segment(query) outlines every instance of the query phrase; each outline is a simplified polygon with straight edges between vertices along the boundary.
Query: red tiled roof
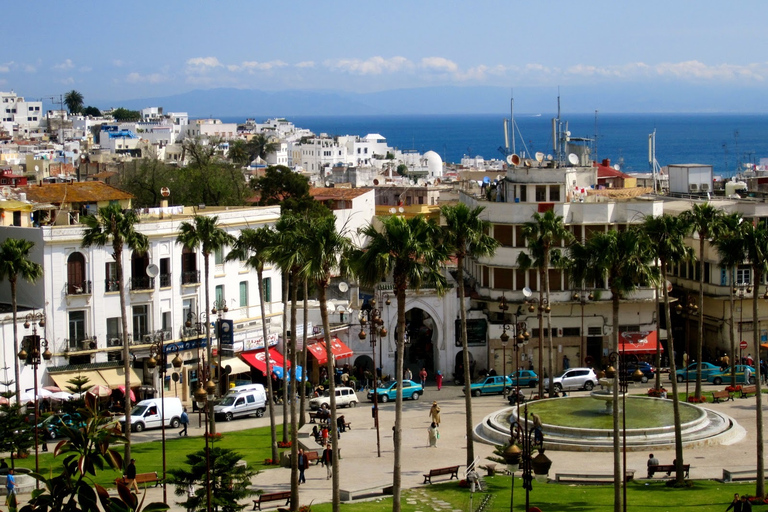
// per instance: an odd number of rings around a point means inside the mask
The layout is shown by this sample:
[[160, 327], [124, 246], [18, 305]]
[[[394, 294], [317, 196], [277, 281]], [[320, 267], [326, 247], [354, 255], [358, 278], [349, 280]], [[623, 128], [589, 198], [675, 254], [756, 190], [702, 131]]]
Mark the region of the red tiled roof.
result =
[[310, 188], [309, 193], [316, 201], [337, 200], [352, 200], [364, 194], [372, 189], [369, 188]]
[[98, 181], [62, 183], [47, 183], [16, 188], [16, 192], [26, 193], [27, 199], [32, 202], [56, 204], [69, 203], [92, 203], [102, 201], [109, 201], [133, 199], [132, 195], [117, 188]]

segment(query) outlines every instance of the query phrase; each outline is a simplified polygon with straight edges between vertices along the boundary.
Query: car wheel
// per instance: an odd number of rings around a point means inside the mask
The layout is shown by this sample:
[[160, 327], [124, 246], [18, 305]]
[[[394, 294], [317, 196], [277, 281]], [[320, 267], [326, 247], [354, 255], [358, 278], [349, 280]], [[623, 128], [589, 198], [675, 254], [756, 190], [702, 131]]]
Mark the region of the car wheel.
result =
[[501, 394], [505, 396], [510, 393], [511, 389], [512, 388], [506, 387], [504, 387]]
[[642, 384], [643, 383], [647, 383], [648, 381], [648, 377], [644, 375], [643, 376], [641, 379]]
[[178, 428], [180, 424], [180, 422], [179, 418], [173, 418], [170, 424], [171, 428]]
[[415, 400], [419, 400], [420, 394], [421, 393], [415, 392], [414, 392], [412, 396], [412, 399]]
[[475, 390], [471, 392], [472, 396], [477, 397], [479, 397], [481, 395], [481, 391], [479, 390]]
[[133, 430], [136, 432], [142, 432], [144, 429], [144, 424], [142, 423], [137, 423], [133, 426]]
[[54, 430], [50, 431], [49, 430], [48, 436], [51, 440], [55, 440], [57, 436], [57, 435], [56, 431], [52, 431]]
[[233, 417], [232, 413], [231, 412], [227, 412], [229, 413], [226, 413], [225, 418], [226, 421], [232, 421]]
[[683, 382], [683, 380], [684, 380], [682, 375], [677, 375], [677, 382]]
[[265, 408], [260, 408], [256, 410], [255, 415], [258, 419], [259, 418], [263, 417], [265, 412]]
[[587, 381], [584, 386], [585, 390], [588, 391], [592, 391], [594, 388], [594, 383], [591, 381]]
[[383, 403], [387, 403], [389, 400], [389, 399], [388, 395], [381, 395], [379, 401]]
[[356, 401], [352, 401], [347, 405], [351, 408], [352, 408], [356, 407], [357, 403]]
[[717, 377], [713, 379], [713, 384], [716, 385], [721, 385], [722, 383], [722, 379], [719, 377]]
[[529, 388], [533, 388], [537, 387], [538, 383], [537, 381], [530, 381], [529, 384]]
[[554, 391], [559, 393], [562, 392], [562, 385], [558, 383], [555, 383], [553, 387]]
[[749, 380], [749, 384], [753, 385], [756, 384], [756, 381], [754, 376], [751, 376]]

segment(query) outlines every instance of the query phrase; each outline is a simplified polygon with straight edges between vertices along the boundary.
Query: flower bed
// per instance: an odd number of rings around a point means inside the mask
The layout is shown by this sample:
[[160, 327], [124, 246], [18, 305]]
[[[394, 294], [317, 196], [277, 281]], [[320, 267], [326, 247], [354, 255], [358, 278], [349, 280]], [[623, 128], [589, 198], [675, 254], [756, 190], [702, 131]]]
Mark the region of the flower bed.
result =
[[292, 445], [290, 441], [283, 442], [281, 441], [277, 443], [277, 444], [279, 448], [290, 448]]
[[702, 396], [703, 397], [698, 398], [694, 396], [688, 396], [686, 401], [689, 403], [706, 403], [707, 401], [706, 397]]
[[662, 387], [662, 388], [659, 389], [655, 388], [650, 388], [647, 393], [649, 397], [655, 397], [659, 398], [661, 397], [663, 393], [667, 393], [666, 389]]
[[734, 386], [730, 385], [726, 387], [725, 390], [731, 393], [735, 392], [739, 392], [742, 390], [742, 386], [740, 385], [738, 385]]

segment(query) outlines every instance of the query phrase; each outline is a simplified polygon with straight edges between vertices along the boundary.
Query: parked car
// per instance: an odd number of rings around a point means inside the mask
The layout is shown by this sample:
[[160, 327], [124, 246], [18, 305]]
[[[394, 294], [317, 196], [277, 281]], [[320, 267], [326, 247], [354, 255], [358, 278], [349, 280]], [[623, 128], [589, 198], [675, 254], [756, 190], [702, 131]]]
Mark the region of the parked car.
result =
[[[594, 371], [590, 368], [573, 368], [562, 371], [553, 378], [553, 387], [556, 392], [564, 390], [584, 389], [590, 391], [597, 385], [598, 379]], [[549, 386], [549, 378], [545, 378], [543, 385], [546, 390]]]
[[[396, 399], [397, 385], [397, 381], [392, 382], [382, 387], [377, 387], [375, 392], [378, 397], [378, 401], [384, 403]], [[421, 385], [410, 380], [403, 380], [403, 399], [409, 399], [418, 400], [423, 393], [423, 389]], [[373, 391], [369, 391], [367, 395], [369, 400], [373, 401], [374, 394]]]
[[76, 429], [85, 426], [85, 422], [79, 414], [61, 414], [59, 415], [51, 415], [38, 424], [38, 430], [44, 429], [46, 437], [52, 440], [65, 435], [63, 427], [65, 426], [69, 428]]
[[512, 380], [507, 376], [489, 376], [478, 378], [475, 382], [470, 384], [471, 396], [478, 396], [485, 394], [503, 393], [513, 387]]
[[[355, 407], [357, 404], [357, 396], [354, 389], [350, 387], [339, 386], [335, 388], [336, 406], [341, 407], [347, 406], [350, 407]], [[313, 398], [309, 401], [310, 409], [315, 410], [321, 408], [322, 404], [327, 404], [330, 408], [330, 390], [325, 390], [323, 396]]]
[[[719, 386], [724, 383], [731, 384], [731, 366], [722, 371], [712, 374], [708, 377], [707, 381]], [[735, 375], [737, 384], [747, 384], [745, 377], [745, 371], [746, 365], [735, 365], [736, 371]], [[749, 367], [751, 371], [748, 384], [756, 384], [755, 374], [755, 370], [753, 367]]]
[[[131, 423], [129, 427], [132, 431], [141, 432], [146, 429], [155, 428], [161, 428], [164, 420], [165, 427], [178, 428], [183, 407], [180, 399], [176, 397], [166, 397], [164, 398], [155, 398], [143, 400], [137, 403], [131, 411]], [[126, 418], [124, 414], [118, 418], [124, 432], [126, 427]]]
[[512, 386], [526, 387], [535, 388], [538, 384], [539, 378], [537, 374], [532, 370], [523, 369], [519, 369], [516, 376], [514, 372], [509, 374], [509, 378], [512, 380]]
[[235, 418], [253, 415], [261, 418], [266, 410], [266, 392], [262, 384], [250, 384], [232, 388], [220, 402], [214, 406], [214, 411], [215, 417], [230, 421]]
[[640, 362], [636, 365], [633, 363], [628, 364], [626, 367], [627, 376], [631, 379], [633, 378], [633, 375], [638, 367], [643, 374], [641, 382], [646, 383], [651, 379], [655, 378], [655, 370], [653, 366], [649, 363], [645, 362]]
[[[676, 371], [676, 376], [677, 382], [682, 382], [686, 380], [695, 380], [696, 378], [698, 363], [694, 361], [694, 363], [689, 364], [687, 368], [680, 369]], [[702, 380], [708, 380], [709, 376], [721, 372], [720, 367], [705, 361], [702, 365]]]

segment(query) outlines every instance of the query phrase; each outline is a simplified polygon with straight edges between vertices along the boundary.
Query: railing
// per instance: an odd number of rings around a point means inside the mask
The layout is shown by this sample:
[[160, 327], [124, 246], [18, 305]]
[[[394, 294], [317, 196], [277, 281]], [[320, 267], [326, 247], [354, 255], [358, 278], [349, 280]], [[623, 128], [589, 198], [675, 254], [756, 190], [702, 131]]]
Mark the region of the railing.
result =
[[182, 271], [182, 285], [193, 284], [200, 284], [200, 271], [197, 270], [193, 271]]
[[97, 344], [96, 340], [91, 337], [86, 336], [79, 339], [67, 339], [65, 340], [67, 348], [71, 351], [90, 350], [97, 348]]
[[132, 277], [130, 280], [130, 291], [147, 290], [154, 290], [154, 278], [147, 276], [142, 276], [140, 277]]
[[92, 285], [90, 279], [85, 281], [69, 282], [65, 284], [66, 294], [69, 295], [90, 295], [92, 292]]
[[160, 287], [170, 287], [171, 285], [171, 274], [162, 274], [158, 277], [160, 277]]
[[115, 292], [119, 291], [119, 287], [118, 280], [116, 279], [105, 279], [105, 292]]

